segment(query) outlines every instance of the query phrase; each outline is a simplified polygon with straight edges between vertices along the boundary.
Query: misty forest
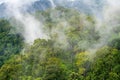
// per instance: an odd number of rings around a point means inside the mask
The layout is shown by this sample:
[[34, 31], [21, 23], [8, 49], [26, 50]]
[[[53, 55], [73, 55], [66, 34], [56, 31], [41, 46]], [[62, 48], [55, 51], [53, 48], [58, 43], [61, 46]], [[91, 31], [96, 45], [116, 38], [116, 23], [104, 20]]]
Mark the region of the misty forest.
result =
[[119, 4], [120, 6], [120, 0], [0, 0], [0, 80], [120, 80], [120, 9]]

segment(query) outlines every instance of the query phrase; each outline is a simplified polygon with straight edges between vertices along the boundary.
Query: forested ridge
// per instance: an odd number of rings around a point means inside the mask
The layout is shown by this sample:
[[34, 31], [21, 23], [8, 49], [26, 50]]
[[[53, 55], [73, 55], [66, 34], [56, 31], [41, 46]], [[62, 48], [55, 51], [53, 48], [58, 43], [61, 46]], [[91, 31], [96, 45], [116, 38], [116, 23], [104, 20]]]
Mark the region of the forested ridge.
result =
[[[69, 9], [61, 7], [57, 7], [56, 9], [49, 9], [45, 11], [37, 11], [31, 15], [35, 15], [37, 19], [44, 18], [41, 22], [45, 25], [44, 27], [45, 33], [47, 33], [50, 38], [48, 39], [36, 39], [32, 45], [28, 44], [30, 43], [25, 43], [24, 40], [23, 36], [19, 33], [17, 33], [17, 29], [16, 26], [12, 26], [10, 23], [11, 19], [14, 23], [15, 22], [13, 18], [7, 19], [0, 19], [0, 80], [120, 80], [120, 37], [119, 33], [120, 29], [120, 26], [117, 26], [113, 33], [110, 36], [105, 44], [101, 46], [96, 49], [94, 44], [98, 44], [100, 41], [101, 37], [100, 33], [96, 30], [96, 20], [93, 16], [84, 14], [72, 9]], [[103, 23], [103, 27], [106, 26]], [[23, 25], [18, 25], [21, 26]]]

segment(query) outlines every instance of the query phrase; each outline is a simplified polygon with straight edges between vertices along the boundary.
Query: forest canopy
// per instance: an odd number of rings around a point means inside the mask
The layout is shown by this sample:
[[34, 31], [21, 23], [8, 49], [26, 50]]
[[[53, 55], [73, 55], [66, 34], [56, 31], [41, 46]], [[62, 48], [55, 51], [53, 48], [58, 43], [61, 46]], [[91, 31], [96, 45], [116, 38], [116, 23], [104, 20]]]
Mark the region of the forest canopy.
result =
[[[28, 44], [24, 42], [24, 37], [19, 33], [14, 32], [14, 30], [17, 30], [16, 26], [11, 25], [9, 19], [1, 19], [0, 22], [0, 80], [120, 80], [120, 44], [119, 29], [120, 25], [117, 30], [118, 31], [114, 31], [112, 35], [110, 37], [107, 43], [99, 47], [94, 51], [95, 44], [97, 44], [100, 42], [101, 38], [99, 31], [96, 31], [96, 19], [92, 16], [83, 14], [75, 10], [61, 7], [57, 7], [56, 9], [49, 9], [45, 11], [38, 11], [33, 14], [37, 19], [44, 18], [42, 22], [44, 26], [45, 33], [49, 34], [50, 39], [36, 39], [32, 45]], [[114, 35], [118, 35], [115, 38]], [[15, 22], [13, 17], [13, 19], [11, 19]], [[54, 16], [54, 18], [52, 17], [50, 16]]]

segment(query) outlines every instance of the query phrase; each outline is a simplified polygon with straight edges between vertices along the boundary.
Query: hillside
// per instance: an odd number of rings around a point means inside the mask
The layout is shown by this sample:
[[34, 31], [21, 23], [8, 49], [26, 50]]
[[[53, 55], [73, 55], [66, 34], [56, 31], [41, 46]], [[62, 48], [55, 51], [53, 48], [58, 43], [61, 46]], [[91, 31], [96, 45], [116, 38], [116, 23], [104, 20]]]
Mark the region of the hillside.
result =
[[[120, 44], [120, 27], [118, 24], [113, 30], [113, 27], [110, 35], [108, 35], [107, 31], [108, 27], [112, 27], [104, 23], [103, 22], [101, 26], [97, 31], [97, 26], [96, 26], [98, 23], [96, 17], [91, 15], [85, 14], [73, 9], [61, 7], [57, 7], [54, 9], [48, 9], [44, 11], [36, 11], [35, 13], [31, 14], [37, 20], [41, 22], [39, 26], [43, 33], [47, 35], [48, 38], [39, 38], [35, 39], [33, 43], [31, 44], [25, 42], [26, 38], [25, 39], [24, 33], [23, 26], [22, 22], [18, 24], [19, 20], [14, 17], [12, 17], [9, 19], [1, 19], [0, 22], [0, 80], [119, 80], [120, 78]], [[25, 24], [29, 24], [29, 21], [28, 23]], [[29, 35], [26, 36], [30, 36], [30, 33]], [[31, 16], [30, 19], [31, 21]], [[110, 31], [109, 29], [108, 32]]]

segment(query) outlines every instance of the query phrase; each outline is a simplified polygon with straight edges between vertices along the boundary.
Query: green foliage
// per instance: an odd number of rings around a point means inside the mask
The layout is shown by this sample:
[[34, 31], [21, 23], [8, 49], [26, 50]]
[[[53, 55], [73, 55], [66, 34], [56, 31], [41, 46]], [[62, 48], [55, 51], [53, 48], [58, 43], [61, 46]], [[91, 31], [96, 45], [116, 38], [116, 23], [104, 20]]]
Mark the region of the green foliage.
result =
[[[118, 68], [120, 68], [119, 65], [120, 67], [120, 63], [118, 58], [117, 58], [120, 54], [119, 55], [120, 51], [116, 49], [112, 49], [108, 47], [105, 47], [103, 48], [98, 51], [96, 56], [95, 59], [94, 63], [92, 65], [89, 75], [88, 74], [89, 80], [97, 80], [97, 79], [101, 80], [105, 79], [103, 80], [115, 80], [113, 79], [118, 80], [120, 79], [119, 75], [120, 77], [120, 74], [117, 70], [120, 70]], [[118, 69], [116, 70], [115, 70], [116, 67]]]
[[78, 73], [72, 72], [69, 76], [68, 80], [81, 80], [81, 79]]
[[21, 64], [19, 64], [21, 61], [20, 57], [15, 57], [17, 56], [14, 57], [8, 61], [7, 62], [7, 63], [2, 66], [0, 70], [1, 74], [0, 72], [0, 80], [10, 80], [10, 79], [14, 80], [18, 80], [19, 75], [21, 75], [21, 71], [22, 67]]
[[55, 58], [51, 58], [49, 59], [48, 59], [45, 71], [45, 74], [43, 79], [46, 80], [66, 80], [66, 76], [65, 65], [61, 63], [61, 61], [59, 59]]
[[[92, 52], [86, 51], [89, 49], [95, 45], [93, 44], [99, 43], [99, 38], [100, 38], [99, 34], [95, 29], [95, 25], [96, 21], [95, 20], [92, 16], [81, 14], [75, 10], [63, 8], [61, 7], [57, 7], [56, 9], [48, 10], [40, 12], [40, 11], [35, 13], [36, 18], [42, 18], [44, 17], [43, 23], [45, 26], [44, 28], [48, 34], [49, 34], [50, 38], [49, 40], [41, 39], [36, 39], [32, 45], [23, 44], [23, 40], [22, 36], [19, 34], [15, 34], [11, 33], [13, 27], [10, 25], [9, 21], [5, 20], [0, 20], [0, 73], [0, 80], [120, 80], [120, 52], [119, 48], [120, 42], [119, 38], [114, 38], [116, 39], [109, 40], [110, 42], [106, 47], [106, 45], [97, 50], [93, 57], [91, 53]], [[25, 46], [24, 52], [23, 54], [19, 54], [22, 49], [23, 49], [23, 45]], [[118, 32], [114, 34], [118, 34], [120, 32], [116, 31]]]
[[111, 42], [110, 41], [108, 45], [113, 48], [119, 49], [120, 51], [120, 38], [115, 38], [117, 39], [113, 39]]
[[12, 28], [12, 27], [9, 22], [9, 21], [3, 19], [1, 20], [0, 21], [0, 67], [3, 65], [6, 60], [10, 58], [10, 56], [14, 55], [12, 54], [16, 54], [20, 53], [20, 52], [23, 47], [23, 39], [21, 35], [17, 34], [11, 34], [10, 32]]

